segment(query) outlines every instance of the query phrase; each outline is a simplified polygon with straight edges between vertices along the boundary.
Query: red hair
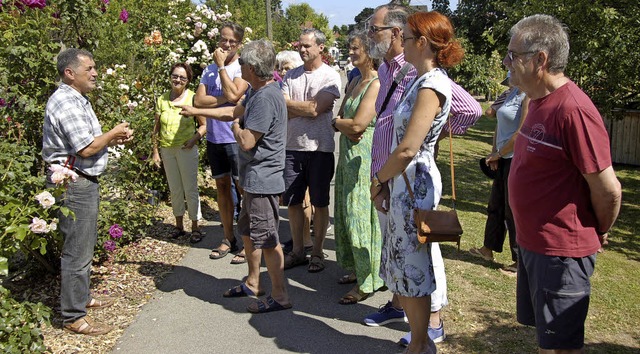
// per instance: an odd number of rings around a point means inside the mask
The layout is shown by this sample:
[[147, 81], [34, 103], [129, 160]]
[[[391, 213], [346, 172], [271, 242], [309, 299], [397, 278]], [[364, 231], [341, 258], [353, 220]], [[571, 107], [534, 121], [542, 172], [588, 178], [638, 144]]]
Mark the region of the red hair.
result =
[[417, 12], [409, 16], [407, 20], [407, 25], [416, 37], [424, 36], [429, 42], [432, 50], [436, 55], [436, 63], [442, 67], [452, 67], [460, 63], [464, 55], [464, 51], [459, 43], [455, 38], [454, 29], [449, 19], [445, 16], [434, 10], [429, 12]]

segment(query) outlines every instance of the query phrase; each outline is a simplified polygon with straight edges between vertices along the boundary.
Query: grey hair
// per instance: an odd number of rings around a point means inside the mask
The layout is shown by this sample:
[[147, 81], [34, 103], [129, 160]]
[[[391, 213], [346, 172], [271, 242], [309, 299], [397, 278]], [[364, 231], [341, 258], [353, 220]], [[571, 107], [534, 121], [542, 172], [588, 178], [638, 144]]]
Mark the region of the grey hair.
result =
[[317, 29], [313, 28], [307, 28], [302, 30], [301, 35], [305, 35], [312, 34], [315, 38], [317, 46], [318, 45], [324, 44], [326, 41], [326, 35], [321, 31]]
[[382, 9], [387, 9], [387, 12], [383, 21], [385, 26], [390, 26], [402, 28], [406, 24], [408, 16], [413, 12], [407, 7], [402, 5], [392, 4], [385, 4], [377, 7], [374, 11], [374, 13]]
[[568, 62], [569, 51], [570, 47], [567, 27], [556, 18], [549, 15], [537, 14], [525, 18], [521, 20], [510, 29], [510, 35], [521, 40], [526, 47], [527, 51], [544, 52], [548, 54], [548, 69], [550, 73], [555, 74], [564, 72]]
[[242, 42], [244, 36], [245, 30], [243, 27], [236, 23], [232, 22], [224, 22], [220, 28], [221, 31], [223, 28], [227, 28], [231, 29], [236, 40], [240, 42]]
[[93, 60], [93, 55], [89, 51], [82, 49], [72, 48], [68, 48], [59, 53], [57, 57], [57, 63], [56, 65], [58, 73], [60, 77], [64, 77], [64, 72], [66, 68], [76, 69], [80, 65], [80, 61], [79, 57], [83, 56]]
[[[355, 39], [359, 40], [362, 46], [364, 51], [367, 55], [372, 63], [373, 68], [377, 69], [381, 60], [372, 58], [369, 54], [371, 49], [374, 44], [368, 35], [366, 31], [360, 30], [355, 30], [349, 34], [348, 43], [351, 44]], [[350, 62], [350, 58], [349, 59]]]
[[243, 48], [241, 58], [244, 63], [253, 67], [256, 74], [262, 81], [267, 81], [273, 79], [273, 72], [276, 61], [276, 55], [274, 47], [272, 43], [265, 39], [248, 42]]
[[276, 60], [278, 67], [282, 66], [286, 63], [291, 63], [296, 67], [303, 65], [304, 63], [300, 56], [299, 52], [295, 51], [279, 51], [276, 56]]

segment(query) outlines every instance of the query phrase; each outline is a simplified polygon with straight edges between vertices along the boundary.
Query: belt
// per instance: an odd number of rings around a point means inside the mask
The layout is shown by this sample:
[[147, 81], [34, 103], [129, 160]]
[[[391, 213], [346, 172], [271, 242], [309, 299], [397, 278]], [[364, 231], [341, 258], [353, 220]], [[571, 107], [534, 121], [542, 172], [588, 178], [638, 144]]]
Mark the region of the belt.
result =
[[94, 183], [99, 183], [99, 177], [97, 176], [91, 176], [86, 174], [79, 170], [74, 168], [74, 171], [80, 176]]

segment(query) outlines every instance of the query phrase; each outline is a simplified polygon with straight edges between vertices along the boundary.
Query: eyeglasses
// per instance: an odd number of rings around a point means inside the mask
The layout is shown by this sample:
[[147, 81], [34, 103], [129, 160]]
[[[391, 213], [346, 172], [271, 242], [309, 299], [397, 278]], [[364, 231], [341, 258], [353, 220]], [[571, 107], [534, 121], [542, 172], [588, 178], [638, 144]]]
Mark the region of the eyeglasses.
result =
[[238, 61], [239, 65], [244, 65], [245, 63], [245, 61], [240, 57], [239, 56]]
[[416, 37], [404, 37], [404, 35], [401, 36], [403, 45], [407, 40], [413, 39], [416, 39]]
[[383, 26], [379, 27], [374, 25], [369, 25], [368, 31], [371, 35], [372, 34], [385, 30], [394, 28], [394, 26]]
[[172, 74], [170, 76], [172, 80], [179, 80], [183, 82], [189, 81], [188, 80], [188, 78], [183, 76]]
[[221, 37], [218, 42], [220, 44], [227, 44], [231, 47], [233, 47], [237, 46], [239, 42], [233, 39], [229, 39], [223, 38]]
[[520, 52], [516, 52], [509, 50], [508, 49], [507, 56], [511, 62], [512, 61], [516, 58], [523, 55], [536, 53], [535, 52], [535, 51]]

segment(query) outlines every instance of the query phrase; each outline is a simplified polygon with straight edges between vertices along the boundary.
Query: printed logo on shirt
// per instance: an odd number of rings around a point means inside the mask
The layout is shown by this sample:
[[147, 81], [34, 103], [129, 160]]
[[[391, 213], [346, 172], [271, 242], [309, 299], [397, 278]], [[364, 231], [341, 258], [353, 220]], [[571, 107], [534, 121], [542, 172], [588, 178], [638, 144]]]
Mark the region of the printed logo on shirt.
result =
[[538, 123], [531, 127], [523, 125], [519, 133], [521, 135], [528, 139], [529, 143], [527, 147], [527, 151], [531, 152], [535, 152], [537, 148], [536, 145], [540, 144], [551, 148], [559, 150], [563, 150], [559, 143], [555, 141], [556, 139], [547, 135], [545, 125]]

